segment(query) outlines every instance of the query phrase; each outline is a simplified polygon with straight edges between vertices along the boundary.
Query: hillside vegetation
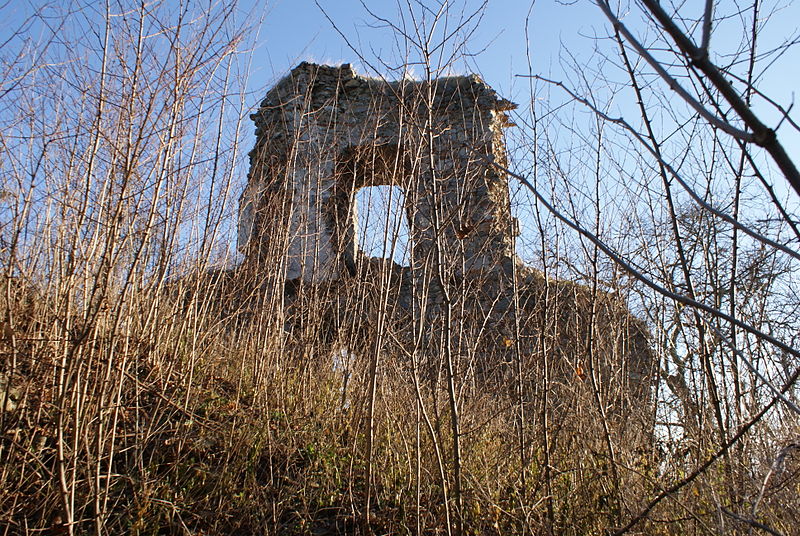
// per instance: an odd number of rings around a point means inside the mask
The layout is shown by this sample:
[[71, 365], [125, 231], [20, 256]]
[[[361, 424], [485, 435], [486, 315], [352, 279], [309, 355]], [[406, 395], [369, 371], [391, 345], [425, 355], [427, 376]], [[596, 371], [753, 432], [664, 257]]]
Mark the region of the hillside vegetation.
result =
[[[258, 97], [245, 91], [254, 31], [237, 23], [237, 6], [111, 3], [72, 11], [45, 5], [23, 20], [9, 19], [0, 70], [0, 534], [381, 534], [799, 534], [800, 521], [800, 425], [798, 419], [798, 234], [790, 162], [781, 161], [772, 137], [738, 138], [674, 96], [652, 68], [633, 59], [627, 36], [608, 30], [624, 96], [634, 102], [632, 131], [603, 111], [604, 91], [529, 78], [532, 102], [522, 105], [508, 141], [515, 207], [528, 229], [516, 244], [538, 257], [511, 298], [531, 304], [515, 325], [537, 326], [532, 339], [477, 329], [469, 322], [412, 327], [396, 321], [387, 262], [343, 292], [323, 284], [294, 288], [282, 279], [282, 266], [239, 267], [234, 247], [238, 197], [244, 188], [246, 155], [254, 142], [247, 112]], [[707, 88], [706, 58], [689, 59], [655, 14], [642, 23], [659, 30], [651, 49], [701, 96], [702, 105], [748, 133], [756, 131], [718, 89]], [[604, 367], [618, 358], [603, 341], [628, 337], [619, 316], [648, 336], [649, 379], [635, 396]], [[418, 65], [431, 80], [446, 71], [435, 55], [460, 50], [442, 30], [420, 24], [417, 39], [395, 27], [399, 40], [420, 47]], [[726, 74], [743, 100], [757, 99], [753, 63], [768, 67], [772, 57], [755, 54], [756, 30]], [[449, 16], [400, 3], [398, 9], [423, 16], [428, 26]], [[479, 19], [451, 16], [466, 36]], [[760, 3], [738, 11], [749, 29]], [[456, 294], [450, 305], [456, 313], [466, 303]], [[495, 355], [491, 372], [479, 359]], [[799, 130], [789, 114], [782, 128]], [[718, 21], [733, 8], [717, 6]], [[590, 111], [589, 127], [575, 124]], [[543, 88], [558, 94], [545, 102]]]

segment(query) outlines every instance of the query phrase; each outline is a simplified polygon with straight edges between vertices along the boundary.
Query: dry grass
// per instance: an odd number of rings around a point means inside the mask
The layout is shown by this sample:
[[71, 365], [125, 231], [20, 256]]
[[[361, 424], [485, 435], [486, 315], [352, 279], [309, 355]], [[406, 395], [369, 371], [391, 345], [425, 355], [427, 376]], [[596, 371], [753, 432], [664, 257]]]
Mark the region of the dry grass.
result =
[[[130, 317], [115, 330], [109, 328], [114, 309], [98, 316], [90, 335], [81, 340], [57, 341], [59, 321], [49, 314], [39, 290], [8, 280], [17, 305], [30, 311], [3, 342], [4, 352], [17, 358], [12, 384], [23, 392], [17, 408], [2, 414], [4, 428], [1, 512], [9, 534], [58, 533], [66, 502], [72, 509], [73, 532], [133, 533], [146, 534], [362, 534], [368, 365], [363, 356], [352, 356], [346, 394], [342, 369], [334, 369], [330, 348], [319, 338], [277, 332], [265, 322], [220, 322], [206, 303], [146, 295], [137, 298], [138, 304], [164, 299], [158, 313], [149, 318]], [[572, 393], [551, 415], [549, 475], [545, 478], [539, 403], [534, 396], [525, 404], [532, 415], [526, 433], [527, 466], [521, 467], [517, 402], [506, 392], [465, 385], [461, 406], [464, 527], [469, 534], [545, 533], [574, 534], [602, 533], [634, 514], [667, 483], [680, 479], [708, 454], [688, 444], [685, 452], [666, 452], [613, 434], [614, 462], [609, 455], [600, 420], [584, 382], [574, 378]], [[375, 421], [371, 530], [378, 534], [437, 533], [447, 530], [442, 471], [449, 487], [452, 468], [446, 399], [442, 384], [424, 379], [417, 395], [407, 356], [382, 353]], [[743, 510], [758, 493], [771, 450], [753, 441], [661, 504], [637, 530], [653, 534], [683, 534], [690, 530], [711, 530], [720, 523], [719, 502], [737, 500]], [[757, 518], [791, 535], [798, 473], [798, 453], [793, 450], [767, 484]], [[196, 279], [197, 296], [213, 295], [214, 277]], [[431, 412], [432, 433], [427, 432], [418, 408]], [[63, 371], [58, 365], [65, 350], [70, 356]], [[552, 497], [553, 520], [547, 519], [547, 500]]]

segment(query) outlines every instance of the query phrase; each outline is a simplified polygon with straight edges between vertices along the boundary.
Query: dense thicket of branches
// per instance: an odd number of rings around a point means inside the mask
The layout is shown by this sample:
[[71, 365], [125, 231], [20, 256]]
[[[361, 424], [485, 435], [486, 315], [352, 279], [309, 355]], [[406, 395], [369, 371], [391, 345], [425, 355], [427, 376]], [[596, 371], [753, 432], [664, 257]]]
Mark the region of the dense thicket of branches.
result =
[[[563, 78], [551, 80], [533, 70], [518, 74], [530, 89], [508, 134], [513, 205], [525, 231], [516, 245], [542, 274], [536, 321], [543, 333], [527, 356], [513, 338], [477, 331], [461, 339], [511, 353], [502, 383], [480, 383], [471, 352], [446, 345], [463, 324], [442, 324], [425, 362], [401, 343], [409, 335], [393, 323], [387, 275], [352, 287], [341, 323], [332, 329], [321, 305], [339, 302], [319, 287], [302, 294], [306, 311], [288, 331], [280, 265], [229, 280], [237, 202], [251, 127], [239, 129], [255, 99], [245, 95], [251, 34], [236, 19], [236, 6], [113, 2], [74, 9], [43, 5], [7, 32], [0, 50], [0, 524], [4, 534], [64, 533], [289, 534], [413, 533], [576, 534], [794, 533], [799, 525], [800, 440], [797, 381], [800, 359], [798, 184], [793, 141], [799, 128], [789, 102], [775, 102], [760, 83], [779, 58], [793, 53], [797, 37], [769, 33], [782, 2], [706, 2], [701, 6], [645, 0], [622, 5], [597, 0], [597, 56], [578, 65], [565, 53]], [[378, 58], [353, 50], [373, 76], [438, 78], [462, 63], [482, 14], [444, 2], [400, 2], [391, 16], [364, 8], [366, 16], [395, 34], [398, 58]], [[605, 362], [593, 335], [609, 329], [595, 314], [609, 297], [626, 304], [647, 325], [656, 362], [652, 404], [618, 411], [598, 366]], [[583, 338], [568, 360], [553, 348], [578, 317]], [[563, 311], [565, 293], [583, 304], [581, 315]], [[398, 230], [386, 216], [387, 241], [394, 244]], [[456, 312], [466, 299], [455, 293], [450, 302]]]

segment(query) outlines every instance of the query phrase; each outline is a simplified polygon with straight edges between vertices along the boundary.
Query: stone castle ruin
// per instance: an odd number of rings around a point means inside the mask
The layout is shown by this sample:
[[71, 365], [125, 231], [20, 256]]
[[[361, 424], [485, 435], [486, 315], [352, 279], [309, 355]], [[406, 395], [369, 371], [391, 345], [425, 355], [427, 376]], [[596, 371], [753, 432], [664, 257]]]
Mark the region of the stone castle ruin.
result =
[[[516, 107], [474, 75], [440, 78], [428, 81], [403, 80], [392, 82], [360, 76], [348, 65], [328, 66], [302, 62], [268, 92], [254, 118], [257, 138], [246, 189], [241, 199], [238, 246], [245, 257], [242, 269], [259, 273], [268, 268], [285, 282], [284, 308], [289, 332], [310, 313], [304, 295], [313, 292], [328, 339], [343, 330], [352, 334], [392, 328], [408, 334], [392, 338], [404, 353], [427, 353], [433, 362], [441, 357], [445, 343], [432, 333], [446, 333], [448, 350], [476, 370], [487, 371], [524, 356], [531, 371], [544, 351], [561, 364], [565, 374], [592, 368], [591, 359], [601, 363], [602, 375], [617, 383], [644, 385], [649, 364], [646, 332], [617, 300], [577, 284], [545, 280], [539, 272], [524, 265], [513, 252], [518, 224], [511, 214], [503, 130], [512, 125], [506, 112]], [[405, 197], [404, 209], [409, 225], [409, 267], [390, 260], [370, 257], [358, 247], [355, 196], [360, 188], [385, 185], [402, 187]], [[352, 312], [354, 292], [372, 300], [372, 306]], [[608, 332], [601, 337], [588, 327], [591, 314]], [[375, 323], [375, 311], [385, 312], [388, 319], [380, 329]]]
[[412, 266], [423, 265], [439, 243], [447, 256], [457, 255], [461, 265], [454, 270], [460, 275], [509, 271], [512, 260], [513, 222], [510, 213], [507, 178], [484, 160], [487, 156], [505, 165], [505, 149], [502, 130], [508, 123], [505, 111], [515, 108], [475, 76], [438, 79], [429, 84], [411, 81], [389, 82], [357, 76], [350, 66], [332, 67], [302, 63], [269, 92], [254, 117], [258, 139], [252, 154], [248, 188], [243, 197], [238, 246], [249, 259], [261, 255], [260, 242], [276, 213], [262, 210], [272, 197], [289, 195], [291, 210], [283, 224], [288, 225], [286, 278], [314, 282], [339, 280], [364, 260], [355, 240], [354, 192], [365, 186], [400, 186], [405, 190], [407, 215], [412, 234]]

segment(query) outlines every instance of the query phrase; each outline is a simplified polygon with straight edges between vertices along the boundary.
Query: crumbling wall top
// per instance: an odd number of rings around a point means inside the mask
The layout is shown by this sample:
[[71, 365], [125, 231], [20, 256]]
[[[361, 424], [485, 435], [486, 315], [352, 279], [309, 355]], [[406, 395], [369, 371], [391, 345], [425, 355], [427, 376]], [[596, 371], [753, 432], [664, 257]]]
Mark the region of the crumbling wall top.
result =
[[349, 63], [338, 66], [320, 65], [307, 62], [302, 62], [279, 81], [275, 85], [266, 95], [260, 104], [261, 108], [283, 107], [298, 98], [298, 86], [311, 86], [312, 92], [322, 99], [330, 98], [334, 93], [351, 96], [361, 93], [374, 97], [382, 96], [392, 99], [417, 99], [427, 91], [429, 85], [435, 85], [431, 105], [434, 110], [458, 108], [466, 103], [471, 107], [499, 112], [515, 109], [518, 105], [501, 97], [476, 74], [441, 77], [428, 81], [408, 79], [390, 81], [358, 75]]

